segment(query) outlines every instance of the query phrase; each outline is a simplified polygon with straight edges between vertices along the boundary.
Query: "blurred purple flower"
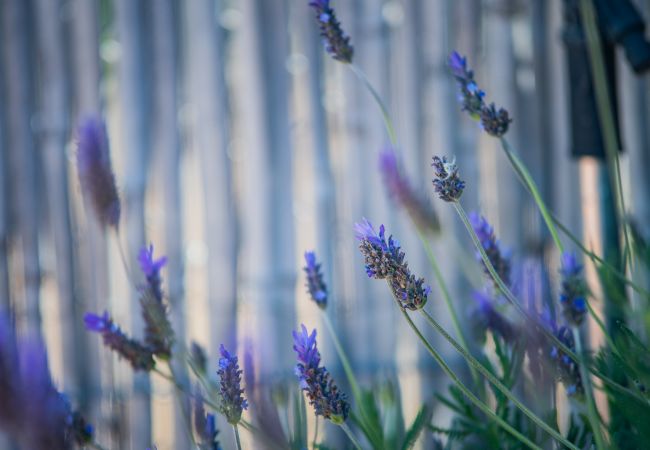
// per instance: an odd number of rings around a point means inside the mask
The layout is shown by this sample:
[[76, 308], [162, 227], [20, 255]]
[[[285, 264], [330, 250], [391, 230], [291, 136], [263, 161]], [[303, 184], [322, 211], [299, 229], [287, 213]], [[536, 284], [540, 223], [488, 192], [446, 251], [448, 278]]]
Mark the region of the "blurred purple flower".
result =
[[323, 279], [323, 275], [321, 271], [321, 264], [317, 262], [316, 255], [314, 251], [305, 252], [304, 257], [307, 265], [302, 269], [305, 271], [307, 278], [307, 288], [311, 298], [320, 308], [324, 309], [327, 305], [327, 288]]
[[321, 34], [323, 38], [325, 49], [334, 59], [344, 63], [351, 63], [353, 57], [354, 51], [349, 38], [343, 31], [340, 24], [337, 19], [334, 10], [331, 8], [329, 0], [313, 0], [308, 3], [315, 11]]
[[477, 304], [476, 316], [482, 328], [490, 331], [494, 334], [501, 337], [506, 343], [514, 343], [520, 334], [516, 326], [512, 323], [500, 312], [495, 309], [493, 299], [483, 292], [477, 291], [472, 295]]
[[217, 440], [218, 431], [216, 427], [216, 419], [213, 413], [206, 413], [202, 394], [199, 392], [195, 395], [194, 402], [194, 426], [197, 437], [198, 435], [197, 443], [199, 450], [220, 450], [219, 442]]
[[[494, 233], [494, 229], [485, 218], [475, 212], [469, 214], [470, 222], [491, 264], [501, 279], [507, 286], [511, 286], [511, 265], [509, 259], [502, 251]], [[477, 252], [477, 260], [483, 264], [484, 270], [487, 276], [491, 278], [490, 274], [481, 257], [480, 252]], [[494, 283], [495, 290], [498, 292], [499, 290], [498, 286]]]
[[156, 260], [154, 259], [153, 254], [154, 249], [152, 243], [150, 246], [141, 249], [138, 258], [140, 267], [147, 280], [148, 285], [150, 286], [156, 297], [162, 300], [162, 287], [161, 289], [162, 279], [160, 273], [161, 269], [166, 265], [168, 257], [164, 256]]
[[579, 263], [574, 253], [564, 252], [561, 257], [561, 267], [560, 272], [562, 279], [561, 284], [560, 301], [562, 308], [563, 314], [568, 323], [574, 326], [581, 326], [587, 312], [587, 307], [586, 298], [588, 294], [588, 290], [582, 274], [583, 268]]
[[104, 122], [99, 117], [91, 116], [83, 119], [77, 130], [78, 141], [77, 158], [78, 175], [83, 194], [93, 206], [99, 222], [104, 226], [118, 227], [119, 223], [121, 207], [111, 163], [108, 139]]
[[458, 169], [455, 163], [455, 157], [449, 162], [446, 156], [440, 157], [434, 155], [432, 165], [435, 172], [433, 182], [434, 189], [440, 198], [447, 202], [457, 202], [461, 197], [466, 183], [460, 179], [458, 173]]
[[[552, 345], [549, 356], [556, 363], [556, 371], [557, 377], [565, 386], [568, 396], [583, 395], [583, 385], [578, 364], [574, 361], [560, 349]], [[562, 326], [555, 333], [556, 337], [568, 348], [573, 351], [575, 350], [575, 343], [572, 331], [569, 327]]]
[[135, 370], [139, 370], [150, 371], [155, 365], [152, 353], [149, 349], [137, 341], [126, 336], [116, 324], [112, 320], [107, 312], [100, 316], [92, 313], [85, 313], [84, 320], [87, 329], [101, 334], [103, 339], [104, 345], [115, 351], [130, 363]]
[[316, 416], [322, 416], [336, 424], [341, 424], [345, 422], [348, 416], [350, 407], [344, 394], [340, 392], [326, 368], [319, 365], [321, 360], [316, 341], [316, 329], [309, 334], [305, 326], [301, 324], [301, 332], [293, 331], [294, 347], [298, 362], [294, 371], [299, 379], [301, 388], [306, 394], [310, 404], [314, 409]]
[[240, 421], [243, 410], [248, 409], [248, 403], [242, 395], [244, 391], [241, 387], [241, 378], [242, 370], [239, 368], [237, 356], [231, 355], [222, 344], [220, 348], [221, 357], [219, 360], [219, 369], [217, 373], [220, 377], [220, 388], [223, 404], [223, 413], [230, 424], [236, 424]]
[[438, 217], [431, 204], [422, 196], [417, 193], [411, 186], [408, 179], [401, 174], [398, 165], [395, 153], [392, 148], [388, 148], [380, 153], [380, 169], [383, 175], [384, 182], [390, 195], [406, 210], [419, 229], [430, 231], [437, 234], [440, 230], [440, 225]]
[[485, 106], [480, 110], [481, 126], [489, 135], [496, 137], [502, 137], [508, 130], [509, 126], [512, 121], [507, 110], [503, 108], [497, 109], [493, 102], [489, 106]]
[[404, 259], [406, 255], [401, 250], [398, 241], [393, 239], [392, 235], [386, 239], [384, 225], [380, 225], [379, 234], [376, 234], [372, 225], [367, 219], [363, 218], [361, 223], [355, 224], [356, 237], [360, 241], [359, 248], [365, 259], [365, 268], [368, 276], [375, 279], [386, 279], [395, 298], [402, 308], [413, 310], [421, 309], [427, 303], [430, 286], [424, 284], [424, 278], [417, 278], [413, 275]]

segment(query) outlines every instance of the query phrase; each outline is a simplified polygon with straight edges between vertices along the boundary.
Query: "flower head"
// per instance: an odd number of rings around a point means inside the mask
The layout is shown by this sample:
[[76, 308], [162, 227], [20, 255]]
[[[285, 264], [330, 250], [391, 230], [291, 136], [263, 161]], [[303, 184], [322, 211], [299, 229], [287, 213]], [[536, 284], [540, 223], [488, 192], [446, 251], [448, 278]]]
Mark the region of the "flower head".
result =
[[414, 310], [421, 309], [426, 304], [430, 290], [429, 286], [425, 284], [423, 278], [417, 278], [411, 272], [405, 259], [405, 255], [402, 251], [398, 241], [391, 236], [386, 239], [384, 225], [380, 226], [378, 235], [374, 230], [373, 226], [367, 219], [363, 218], [361, 223], [355, 224], [356, 237], [360, 241], [359, 248], [365, 259], [366, 272], [369, 277], [377, 279], [387, 279], [395, 298], [403, 308]]
[[391, 196], [406, 210], [418, 227], [418, 228], [436, 233], [440, 232], [440, 225], [438, 217], [431, 204], [417, 192], [411, 186], [408, 179], [400, 173], [395, 152], [389, 148], [380, 153], [380, 169], [383, 175], [384, 182]]
[[323, 279], [323, 275], [321, 271], [321, 264], [317, 262], [315, 252], [311, 251], [312, 252], [305, 252], [304, 256], [306, 263], [304, 270], [307, 276], [307, 289], [312, 299], [317, 305], [323, 309], [327, 306], [327, 288]]
[[294, 347], [298, 362], [294, 370], [300, 381], [300, 386], [306, 394], [310, 404], [314, 407], [316, 416], [322, 416], [336, 424], [340, 424], [346, 421], [350, 407], [345, 396], [337, 387], [326, 368], [319, 365], [321, 360], [316, 341], [316, 329], [309, 334], [305, 326], [301, 324], [301, 331], [293, 331]]
[[[581, 395], [584, 391], [582, 381], [578, 364], [574, 361], [557, 346], [552, 346], [549, 355], [551, 360], [555, 362], [557, 378], [565, 385], [568, 396]], [[570, 328], [563, 326], [558, 329], [555, 334], [559, 341], [572, 351], [575, 350], [575, 343], [573, 334]]]
[[444, 156], [442, 158], [434, 155], [432, 165], [435, 171], [435, 177], [433, 180], [434, 189], [440, 198], [447, 202], [454, 202], [459, 200], [465, 187], [465, 182], [460, 179], [458, 173], [458, 169], [455, 163], [455, 158], [450, 161]]
[[449, 58], [448, 64], [452, 74], [456, 80], [459, 88], [460, 93], [459, 97], [463, 111], [467, 111], [470, 116], [476, 120], [480, 120], [482, 128], [489, 134], [496, 137], [502, 137], [508, 130], [509, 125], [512, 121], [507, 111], [503, 108], [496, 108], [494, 104], [486, 105], [484, 98], [486, 93], [480, 89], [474, 79], [474, 72], [468, 68], [466, 58], [453, 51]]
[[490, 331], [494, 334], [500, 336], [505, 342], [514, 343], [520, 333], [516, 326], [512, 323], [500, 312], [495, 308], [493, 299], [482, 292], [476, 291], [473, 296], [477, 304], [476, 316], [482, 328]]
[[118, 353], [123, 358], [129, 362], [135, 370], [139, 370], [150, 371], [155, 365], [152, 352], [148, 348], [137, 341], [126, 336], [119, 327], [112, 320], [106, 311], [102, 316], [91, 313], [87, 313], [84, 317], [84, 321], [87, 329], [101, 334], [105, 345]]
[[167, 264], [167, 257], [164, 256], [154, 260], [153, 253], [154, 249], [152, 244], [149, 245], [151, 246], [142, 248], [138, 256], [138, 259], [141, 270], [145, 276], [148, 284], [157, 298], [162, 299], [162, 287], [161, 289], [162, 279], [160, 273], [161, 269]]
[[560, 301], [564, 316], [568, 323], [575, 326], [581, 325], [584, 320], [587, 310], [586, 298], [588, 294], [588, 290], [582, 274], [583, 267], [578, 262], [575, 254], [568, 252], [563, 252], [561, 260], [561, 267], [560, 272], [562, 279], [561, 286]]
[[190, 345], [190, 362], [195, 370], [203, 374], [207, 372], [207, 357], [205, 351], [201, 345], [194, 341]]
[[354, 51], [349, 38], [343, 31], [332, 7], [331, 9], [329, 0], [312, 0], [309, 4], [315, 11], [321, 34], [323, 38], [325, 49], [333, 58], [344, 63], [351, 63], [353, 57]]
[[241, 388], [241, 378], [242, 370], [239, 368], [237, 356], [231, 355], [222, 344], [220, 348], [221, 357], [219, 360], [219, 369], [217, 373], [220, 377], [220, 390], [223, 403], [222, 408], [222, 412], [226, 417], [229, 423], [233, 424], [237, 424], [241, 417], [243, 410], [247, 409], [248, 403], [241, 394], [244, 392]]
[[218, 432], [216, 426], [216, 419], [214, 414], [206, 413], [205, 411], [203, 398], [200, 392], [195, 396], [194, 405], [194, 426], [197, 437], [198, 435], [197, 443], [199, 450], [219, 450], [220, 448], [217, 438]]
[[98, 117], [91, 116], [82, 121], [77, 130], [78, 141], [77, 158], [78, 175], [83, 194], [93, 206], [100, 224], [117, 228], [119, 223], [121, 207], [111, 163], [108, 139], [104, 122]]
[[[496, 272], [504, 283], [508, 286], [511, 284], [511, 266], [508, 257], [504, 255], [496, 238], [493, 228], [484, 217], [480, 216], [478, 213], [472, 212], [469, 216], [471, 224], [480, 242], [483, 249], [487, 255], [489, 260]], [[485, 273], [489, 276], [490, 274], [481, 257], [480, 253], [477, 253], [477, 258], [483, 265]], [[495, 282], [495, 290], [499, 291], [498, 287]]]

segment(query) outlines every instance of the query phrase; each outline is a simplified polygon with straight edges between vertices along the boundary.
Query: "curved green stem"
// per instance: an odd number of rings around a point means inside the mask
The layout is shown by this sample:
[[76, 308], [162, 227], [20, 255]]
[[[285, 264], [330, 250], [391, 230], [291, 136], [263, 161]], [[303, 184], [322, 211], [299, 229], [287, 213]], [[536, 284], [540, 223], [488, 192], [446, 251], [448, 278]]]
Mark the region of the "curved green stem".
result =
[[452, 369], [446, 363], [442, 357], [431, 345], [423, 335], [405, 310], [400, 306], [401, 311], [408, 324], [446, 374], [450, 377], [460, 390], [473, 404], [505, 430], [524, 444], [530, 448], [535, 449], [542, 449], [535, 444], [500, 417], [487, 405], [475, 396], [462, 382]]
[[363, 71], [352, 63], [347, 66], [349, 66], [352, 71], [363, 84], [370, 93], [377, 104], [381, 112], [385, 127], [391, 143], [393, 146], [397, 146], [397, 138], [388, 110], [380, 96], [376, 90], [372, 85]]
[[340, 426], [346, 434], [357, 450], [361, 450], [362, 448], [358, 441], [349, 427], [344, 421]]
[[595, 440], [596, 450], [604, 450], [605, 448], [603, 437], [601, 433], [600, 421], [600, 417], [596, 408], [593, 395], [591, 380], [582, 349], [582, 342], [578, 327], [572, 327], [572, 330], [577, 352], [579, 356], [579, 369], [586, 397], [588, 418], [591, 425], [593, 435]]
[[421, 313], [432, 327], [442, 335], [452, 346], [458, 352], [465, 358], [467, 362], [479, 372], [505, 396], [532, 421], [548, 433], [565, 446], [574, 450], [580, 450], [576, 446], [571, 443], [565, 438], [555, 429], [546, 423], [521, 402], [506, 386], [446, 332], [446, 331], [426, 310], [422, 309]]
[[317, 446], [317, 442], [319, 429], [319, 418], [320, 417], [316, 416], [315, 421], [315, 425], [314, 434], [312, 442], [312, 449], [315, 450], [316, 450]]
[[563, 245], [560, 239], [552, 217], [531, 175], [526, 167], [513, 150], [507, 140], [501, 136], [500, 141], [504, 151], [515, 171], [526, 188], [529, 191], [538, 207], [555, 244], [559, 251], [563, 253]]
[[242, 448], [237, 424], [233, 424], [233, 428], [235, 437], [237, 450], [241, 450]]

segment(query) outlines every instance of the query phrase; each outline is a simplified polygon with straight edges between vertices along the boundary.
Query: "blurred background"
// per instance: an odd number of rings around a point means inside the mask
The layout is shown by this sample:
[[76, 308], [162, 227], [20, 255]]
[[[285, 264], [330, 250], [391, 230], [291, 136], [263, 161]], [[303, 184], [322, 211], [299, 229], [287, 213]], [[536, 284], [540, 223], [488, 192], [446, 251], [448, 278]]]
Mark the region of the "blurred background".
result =
[[[377, 107], [349, 68], [326, 56], [308, 0], [0, 0], [0, 304], [15, 313], [20, 330], [44, 334], [54, 379], [96, 426], [99, 440], [110, 448], [143, 449], [155, 442], [159, 449], [184, 448], [173, 393], [166, 381], [139, 375], [102, 346], [99, 337], [83, 330], [83, 312], [109, 310], [124, 330], [138, 337], [142, 327], [134, 280], [138, 280], [136, 257], [140, 248], [153, 242], [156, 254], [169, 256], [164, 278], [178, 340], [205, 345], [215, 374], [219, 343], [234, 350], [252, 349], [259, 385], [294, 384], [291, 331], [301, 323], [318, 329], [324, 362], [343, 383], [336, 355], [321, 328], [317, 307], [306, 297], [303, 252], [316, 249], [331, 293], [329, 312], [352, 358], [355, 371], [366, 386], [391, 380], [399, 385], [406, 418], [411, 421], [420, 405], [448, 384], [402, 322], [385, 285], [367, 280], [352, 228], [363, 216], [398, 237], [413, 270], [431, 282], [430, 308], [446, 325], [450, 322], [420, 241], [405, 213], [389, 197], [378, 169], [378, 153], [389, 142]], [[478, 124], [460, 113], [455, 85], [445, 63], [454, 48], [466, 56], [482, 89], [514, 118], [508, 137], [530, 169], [552, 211], [594, 251], [603, 252], [603, 218], [610, 214], [602, 188], [602, 164], [597, 157], [572, 158], [571, 93], [578, 83], [569, 77], [567, 47], [572, 35], [562, 0], [340, 0], [332, 3], [355, 48], [355, 60], [386, 101], [396, 125], [401, 163], [413, 186], [428, 198], [441, 218], [442, 232], [430, 238], [464, 323], [469, 324], [475, 305], [470, 292], [481, 285], [481, 271], [462, 226], [450, 206], [433, 198], [431, 155], [455, 155], [467, 188], [462, 200], [467, 210], [482, 211], [522, 269], [527, 261], [541, 261], [554, 281], [558, 260], [532, 199], [524, 192], [494, 139], [482, 134]], [[614, 56], [626, 205], [646, 235], [650, 232], [650, 80], [634, 73], [621, 49]], [[75, 166], [75, 127], [86, 114], [100, 114], [106, 119], [123, 210], [119, 234], [104, 234], [82, 199]], [[438, 348], [461, 370], [461, 362], [446, 344]], [[650, 17], [650, 0], [634, 1], [644, 17]], [[126, 250], [127, 269], [122, 263], [118, 243]], [[226, 431], [221, 441], [229, 448], [230, 436]]]

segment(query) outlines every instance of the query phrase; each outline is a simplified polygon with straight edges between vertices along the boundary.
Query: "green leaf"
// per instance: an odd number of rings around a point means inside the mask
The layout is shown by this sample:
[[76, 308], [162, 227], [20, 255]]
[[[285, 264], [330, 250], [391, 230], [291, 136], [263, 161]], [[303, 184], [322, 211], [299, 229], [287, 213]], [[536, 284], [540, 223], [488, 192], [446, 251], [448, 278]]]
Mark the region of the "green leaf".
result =
[[401, 448], [405, 450], [412, 448], [416, 441], [422, 431], [430, 421], [432, 416], [433, 410], [429, 405], [425, 404], [419, 411], [412, 424], [407, 431], [403, 442]]

